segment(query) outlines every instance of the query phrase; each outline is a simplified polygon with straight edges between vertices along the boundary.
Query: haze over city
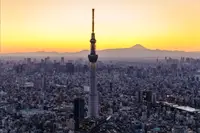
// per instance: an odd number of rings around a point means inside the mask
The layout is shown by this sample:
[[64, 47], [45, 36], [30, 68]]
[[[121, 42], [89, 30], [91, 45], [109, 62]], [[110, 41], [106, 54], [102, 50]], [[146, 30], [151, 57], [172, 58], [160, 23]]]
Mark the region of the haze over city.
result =
[[1, 0], [1, 15], [0, 76], [0, 133], [200, 133], [200, 15], [200, 0], [137, 0], [49, 0]]
[[91, 8], [96, 8], [95, 21], [95, 31], [97, 39], [97, 50], [123, 48], [128, 48], [138, 43], [149, 49], [173, 50], [190, 51], [200, 51], [200, 14], [200, 0], [170, 0], [166, 1], [162, 0], [122, 0], [83, 0], [85, 1], [79, 0], [1, 0], [1, 53], [32, 52], [40, 51], [73, 52], [77, 52], [83, 50], [89, 50], [89, 43], [91, 28]]

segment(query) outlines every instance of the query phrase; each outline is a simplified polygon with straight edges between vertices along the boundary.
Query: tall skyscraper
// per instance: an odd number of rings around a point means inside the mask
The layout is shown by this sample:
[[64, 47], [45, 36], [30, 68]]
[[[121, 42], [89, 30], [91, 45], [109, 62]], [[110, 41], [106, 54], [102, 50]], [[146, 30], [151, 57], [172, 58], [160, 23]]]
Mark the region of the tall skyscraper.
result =
[[78, 131], [79, 129], [80, 120], [84, 119], [84, 108], [85, 104], [84, 99], [80, 98], [76, 98], [74, 101], [74, 114], [75, 126], [75, 130]]
[[60, 61], [61, 65], [64, 65], [64, 61], [65, 63], [64, 58], [65, 57], [61, 57], [61, 63]]
[[98, 55], [96, 53], [96, 48], [95, 44], [96, 42], [94, 30], [94, 9], [92, 9], [92, 31], [90, 43], [91, 43], [90, 55], [89, 53], [88, 58], [90, 62], [90, 86], [89, 103], [89, 117], [96, 118], [98, 117], [98, 93], [96, 85], [96, 62], [98, 58]]
[[42, 102], [42, 109], [44, 109], [45, 93], [46, 89], [46, 73], [45, 68], [42, 68], [41, 72], [42, 70], [42, 90], [41, 88], [42, 93], [41, 91], [43, 101]]

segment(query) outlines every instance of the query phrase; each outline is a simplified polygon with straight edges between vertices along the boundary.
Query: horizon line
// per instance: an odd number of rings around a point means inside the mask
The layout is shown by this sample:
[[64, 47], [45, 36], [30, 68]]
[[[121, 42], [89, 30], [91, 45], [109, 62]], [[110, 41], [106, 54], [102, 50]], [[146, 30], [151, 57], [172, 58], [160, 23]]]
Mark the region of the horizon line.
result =
[[[63, 54], [67, 53], [72, 54], [81, 52], [86, 51], [90, 52], [88, 51], [90, 51], [89, 48], [87, 49], [83, 49], [78, 51], [70, 52], [64, 51], [66, 52], [52, 51], [47, 51], [43, 50], [39, 51], [35, 51], [19, 52], [2, 52], [2, 50], [0, 51], [0, 55], [5, 54], [21, 54], [25, 53], [23, 54], [30, 53], [41, 53], [39, 52], [44, 53], [52, 53]], [[128, 49], [134, 48], [136, 45], [141, 45], [139, 46], [143, 47], [143, 49], [154, 51], [158, 50], [161, 51], [175, 52], [179, 52], [194, 53], [199, 53], [200, 51], [191, 51], [177, 50], [161, 49], [156, 49], [158, 48], [154, 49], [151, 49], [147, 48], [140, 44], [137, 44], [130, 47], [118, 48], [100, 49], [98, 50], [97, 48], [97, 51], [113, 50]]]

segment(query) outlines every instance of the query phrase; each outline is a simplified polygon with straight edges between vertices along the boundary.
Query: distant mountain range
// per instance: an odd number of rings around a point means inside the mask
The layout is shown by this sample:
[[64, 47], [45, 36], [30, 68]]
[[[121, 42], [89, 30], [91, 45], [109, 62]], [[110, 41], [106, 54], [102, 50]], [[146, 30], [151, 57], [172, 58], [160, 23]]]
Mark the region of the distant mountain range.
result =
[[[176, 51], [158, 50], [151, 50], [146, 48], [139, 44], [137, 44], [129, 48], [111, 49], [101, 50], [97, 51], [97, 53], [99, 56], [99, 58], [119, 59], [128, 58], [162, 58], [169, 57], [176, 58], [185, 57], [200, 58], [200, 52], [192, 52]], [[64, 57], [83, 58], [83, 57], [87, 58], [87, 55], [91, 52], [88, 50], [84, 50], [79, 52], [69, 53], [47, 52], [39, 51], [41, 52], [23, 53], [18, 53], [4, 54], [0, 54], [1, 57], [10, 57], [14, 56], [26, 57], [48, 57], [46, 56], [53, 57], [59, 57], [63, 56]]]

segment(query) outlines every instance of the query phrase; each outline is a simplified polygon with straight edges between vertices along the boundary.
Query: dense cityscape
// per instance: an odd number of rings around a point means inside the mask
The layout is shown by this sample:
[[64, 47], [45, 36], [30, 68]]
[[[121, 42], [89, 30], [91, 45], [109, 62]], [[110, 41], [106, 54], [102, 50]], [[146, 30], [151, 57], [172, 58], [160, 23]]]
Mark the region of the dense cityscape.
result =
[[[102, 60], [98, 58], [103, 54], [106, 55], [105, 51], [98, 55], [96, 48], [96, 42], [94, 26], [94, 13], [95, 9], [92, 9], [92, 30], [90, 42], [90, 50], [88, 54], [88, 59], [84, 57], [77, 59], [69, 59], [63, 56], [59, 60], [49, 56], [44, 58], [37, 55], [37, 58], [31, 57], [25, 57], [22, 52], [23, 58], [17, 57], [7, 57], [5, 56], [0, 58], [0, 133], [200, 133], [200, 59], [187, 57], [178, 57], [176, 56], [183, 53], [187, 55], [187, 52], [173, 51], [174, 53], [167, 51], [153, 50], [149, 50], [138, 44], [121, 52], [119, 50], [107, 50], [108, 55], [110, 51], [119, 55], [115, 57], [115, 60]], [[136, 59], [131, 55], [137, 51], [138, 55], [142, 54], [149, 59], [140, 58]], [[130, 56], [130, 59], [120, 58], [120, 54]], [[153, 55], [162, 55], [160, 58], [150, 57], [150, 53]], [[171, 54], [177, 58], [165, 57], [165, 54]], [[199, 56], [197, 52], [191, 54]], [[160, 54], [152, 54], [152, 53], [156, 52]]]
[[[200, 84], [199, 80], [200, 74], [198, 70], [200, 69], [200, 60], [188, 58], [174, 59], [166, 57], [165, 60], [158, 60], [150, 62], [110, 62], [97, 61], [97, 87], [99, 94], [99, 119], [103, 119], [111, 115], [111, 120], [99, 127], [98, 131], [105, 132], [113, 125], [113, 132], [118, 129], [121, 133], [152, 133], [170, 133], [173, 131], [185, 133], [200, 133]], [[72, 130], [74, 121], [73, 107], [75, 98], [82, 98], [85, 102], [84, 119], [80, 121], [80, 128], [86, 128], [81, 131], [89, 132], [93, 124], [87, 124], [89, 120], [86, 119], [88, 112], [89, 84], [90, 84], [88, 60], [79, 59], [74, 61], [70, 60], [66, 61], [63, 56], [59, 61], [53, 61], [48, 57], [39, 61], [35, 59], [27, 58], [20, 61], [11, 61], [1, 60], [0, 77], [0, 96], [1, 100], [0, 107], [0, 132], [5, 133], [65, 133]]]

